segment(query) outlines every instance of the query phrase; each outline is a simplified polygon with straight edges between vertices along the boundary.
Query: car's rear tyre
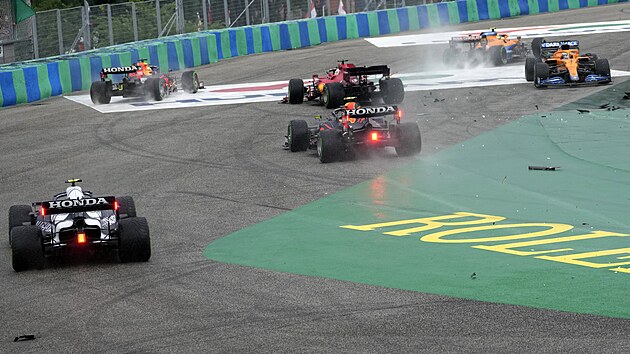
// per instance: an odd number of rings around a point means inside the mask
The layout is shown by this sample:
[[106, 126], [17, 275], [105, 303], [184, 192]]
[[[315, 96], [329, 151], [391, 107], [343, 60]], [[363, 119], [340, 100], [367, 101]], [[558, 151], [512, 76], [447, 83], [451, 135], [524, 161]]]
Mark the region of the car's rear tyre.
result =
[[130, 218], [121, 219], [118, 223], [119, 248], [118, 250], [120, 261], [124, 263], [127, 262], [145, 262], [149, 260], [151, 256], [151, 250], [149, 228], [147, 220], [143, 217], [132, 217]]
[[398, 144], [394, 147], [396, 151], [399, 156], [411, 156], [420, 153], [422, 144], [420, 130], [417, 123], [401, 123], [396, 127], [397, 131]]
[[536, 38], [532, 39], [531, 46], [532, 53], [536, 59], [540, 59], [541, 58], [542, 50], [541, 46], [544, 40], [541, 36]]
[[534, 81], [534, 68], [537, 61], [536, 58], [528, 57], [525, 61], [525, 75], [526, 81], [530, 82]]
[[335, 130], [325, 130], [320, 132], [318, 139], [317, 146], [317, 153], [319, 158], [322, 163], [326, 163], [335, 161], [341, 158], [341, 156], [344, 151], [343, 143], [342, 138], [339, 132]]
[[302, 120], [291, 120], [288, 126], [288, 130], [287, 134], [289, 147], [292, 152], [302, 151], [306, 151], [309, 145], [308, 126], [306, 121]]
[[31, 218], [30, 213], [32, 209], [29, 205], [12, 205], [9, 210], [9, 242], [11, 245], [11, 237], [10, 237], [12, 229], [18, 226], [24, 226], [25, 223], [31, 223]]
[[116, 199], [119, 205], [119, 211], [118, 209], [119, 214], [123, 214], [127, 217], [137, 217], [136, 212], [135, 203], [133, 197], [129, 196], [120, 196], [122, 197], [117, 197]]
[[595, 66], [596, 74], [602, 76], [609, 76], [611, 75], [609, 61], [606, 59], [598, 59], [596, 60], [595, 61]]
[[295, 79], [290, 79], [288, 86], [288, 100], [290, 104], [299, 104], [303, 103], [304, 99], [304, 83], [302, 79], [297, 79], [293, 78]]
[[32, 225], [27, 226], [17, 226], [12, 229], [10, 236], [12, 240], [11, 248], [12, 252], [12, 267], [17, 272], [33, 269], [40, 269], [44, 268], [45, 260], [43, 249], [42, 240], [39, 227]]
[[404, 86], [400, 78], [383, 78], [379, 80], [380, 89], [382, 94], [383, 101], [387, 104], [396, 104], [401, 103], [404, 99]]
[[539, 88], [546, 87], [546, 85], [542, 84], [542, 80], [548, 79], [549, 75], [549, 68], [548, 64], [540, 62], [539, 62], [535, 64], [534, 69], [534, 83], [535, 87]]
[[197, 93], [200, 85], [197, 73], [194, 71], [185, 71], [182, 75], [181, 79], [182, 83], [182, 87], [185, 92], [195, 94], [193, 93]]
[[161, 78], [153, 77], [155, 78], [148, 78], [145, 83], [147, 91], [148, 96], [152, 99], [156, 101], [162, 101], [166, 95], [166, 85], [165, 81]]
[[345, 93], [343, 85], [340, 83], [335, 82], [333, 83], [327, 83], [324, 87], [324, 91], [322, 95], [323, 102], [326, 108], [332, 109], [333, 108], [337, 108], [343, 105], [344, 101]]
[[97, 105], [102, 104], [109, 104], [111, 101], [111, 90], [112, 92], [111, 82], [107, 81], [96, 81], [92, 83], [90, 89], [90, 97], [92, 102]]
[[507, 64], [508, 63], [507, 54], [506, 48], [503, 46], [492, 46], [494, 47], [490, 47], [489, 52], [491, 61], [494, 66], [502, 66]]

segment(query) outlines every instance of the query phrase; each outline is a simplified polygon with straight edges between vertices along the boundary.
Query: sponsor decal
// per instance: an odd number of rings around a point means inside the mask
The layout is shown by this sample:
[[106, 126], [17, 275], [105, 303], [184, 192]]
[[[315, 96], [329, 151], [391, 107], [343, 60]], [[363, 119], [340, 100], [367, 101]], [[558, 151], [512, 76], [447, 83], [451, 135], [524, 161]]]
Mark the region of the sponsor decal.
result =
[[108, 74], [125, 73], [134, 72], [139, 70], [141, 69], [134, 65], [130, 65], [132, 66], [120, 67], [113, 67], [103, 68], [102, 71], [104, 74]]
[[74, 200], [52, 201], [48, 202], [49, 208], [53, 209], [64, 208], [71, 208], [79, 206], [87, 206], [104, 205], [108, 205], [109, 203], [104, 197], [100, 197], [98, 198], [89, 198]]
[[377, 114], [383, 114], [392, 113], [396, 111], [396, 108], [392, 106], [383, 106], [379, 107], [364, 107], [356, 109], [348, 110], [346, 111], [348, 115], [357, 116], [361, 116]]
[[[575, 227], [569, 224], [541, 222], [527, 223], [506, 223], [506, 217], [468, 212], [456, 212], [452, 214], [363, 225], [345, 225], [340, 228], [361, 231], [373, 231], [379, 229], [388, 229], [382, 235], [397, 237], [420, 236], [420, 241], [424, 242], [450, 244], [468, 244], [475, 249], [562, 263], [579, 266], [630, 274], [630, 248], [606, 248], [606, 240], [611, 238], [630, 237], [628, 234], [599, 230], [595, 230], [582, 234], [566, 234]], [[571, 242], [599, 239], [597, 249], [586, 249]]]
[[574, 47], [580, 46], [578, 41], [560, 41], [558, 42], [546, 42], [541, 44], [541, 47], [546, 48], [554, 48], [559, 47], [563, 45], [568, 45]]

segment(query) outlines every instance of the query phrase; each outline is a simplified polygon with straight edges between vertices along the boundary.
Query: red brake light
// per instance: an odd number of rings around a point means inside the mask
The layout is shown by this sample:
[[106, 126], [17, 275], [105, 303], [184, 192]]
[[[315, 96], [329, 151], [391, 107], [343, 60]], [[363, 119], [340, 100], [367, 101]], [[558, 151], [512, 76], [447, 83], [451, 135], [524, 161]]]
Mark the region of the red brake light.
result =
[[81, 232], [77, 234], [77, 242], [80, 244], [86, 243], [86, 234], [83, 232]]
[[399, 108], [396, 112], [395, 117], [395, 118], [399, 123], [403, 115], [403, 113], [402, 109]]
[[40, 212], [41, 216], [46, 216], [46, 210], [42, 205], [40, 208]]
[[117, 200], [115, 200], [114, 203], [114, 210], [117, 211], [119, 210], [119, 205]]
[[373, 141], [377, 141], [378, 139], [378, 134], [376, 132], [372, 132], [371, 135], [371, 140]]

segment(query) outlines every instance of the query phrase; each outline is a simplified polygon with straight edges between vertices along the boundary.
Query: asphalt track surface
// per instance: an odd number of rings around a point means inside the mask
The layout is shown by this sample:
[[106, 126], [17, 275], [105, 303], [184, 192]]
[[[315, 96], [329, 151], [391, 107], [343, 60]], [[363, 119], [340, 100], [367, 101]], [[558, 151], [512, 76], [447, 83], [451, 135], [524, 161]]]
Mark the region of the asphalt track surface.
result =
[[[7, 237], [0, 242], [0, 352], [472, 352], [626, 352], [630, 349], [629, 320], [617, 319], [473, 301], [216, 263], [202, 257], [203, 249], [215, 239], [411, 162], [413, 158], [397, 158], [392, 150], [342, 163], [320, 164], [313, 153], [290, 153], [279, 148], [289, 119], [327, 113], [322, 107], [313, 105], [292, 106], [269, 103], [113, 114], [103, 114], [62, 98], [0, 110], [0, 203], [7, 211], [10, 205], [40, 200], [62, 190], [65, 178], [84, 178], [84, 186], [98, 194], [134, 195], [139, 213], [149, 219], [154, 257], [146, 264], [119, 264], [114, 257], [58, 261], [42, 271], [13, 273]], [[536, 91], [531, 84], [409, 93], [404, 102], [407, 120], [417, 120], [423, 135], [423, 151], [417, 159], [538, 110], [547, 111], [603, 89], [599, 87]], [[361, 39], [290, 51], [230, 59], [198, 70], [200, 77], [213, 85], [277, 80], [308, 76], [334, 64], [340, 58], [367, 64], [388, 64], [397, 72], [427, 71], [441, 62], [441, 47], [410, 47], [380, 50]], [[470, 29], [630, 19], [630, 3], [461, 26]], [[580, 36], [582, 47], [609, 59], [613, 69], [630, 70], [629, 38], [626, 34]], [[35, 334], [34, 341], [12, 342], [15, 335]], [[0, 229], [8, 230], [5, 217], [0, 218]]]

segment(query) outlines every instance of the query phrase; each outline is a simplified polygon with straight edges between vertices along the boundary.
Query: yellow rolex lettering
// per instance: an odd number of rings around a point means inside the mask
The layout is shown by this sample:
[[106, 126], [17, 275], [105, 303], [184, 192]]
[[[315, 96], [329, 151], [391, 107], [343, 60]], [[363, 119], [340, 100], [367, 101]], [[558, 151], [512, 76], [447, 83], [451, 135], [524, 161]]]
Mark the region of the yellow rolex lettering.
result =
[[495, 245], [485, 245], [471, 246], [474, 248], [522, 256], [529, 256], [550, 253], [554, 253], [574, 250], [571, 248], [564, 248], [540, 251], [524, 251], [514, 250], [517, 248], [529, 247], [556, 243], [577, 241], [614, 236], [622, 237], [629, 236], [628, 234], [622, 234], [604, 231], [595, 231], [588, 234], [537, 240]]
[[[630, 248], [621, 248], [619, 249], [606, 250], [582, 253], [557, 256], [537, 256], [536, 258], [553, 261], [595, 268], [619, 267], [625, 265], [630, 265], [630, 261], [610, 263], [599, 263], [583, 260], [585, 259], [608, 256], [615, 255], [625, 255], [630, 254]], [[630, 273], [629, 269], [618, 268], [614, 271], [621, 271]]]
[[[446, 243], [469, 243], [488, 242], [514, 240], [519, 239], [532, 238], [558, 234], [572, 229], [573, 225], [561, 224], [539, 223], [523, 223], [519, 224], [488, 225], [442, 231], [426, 235], [420, 239], [425, 242]], [[510, 235], [464, 239], [443, 239], [443, 237], [461, 234], [481, 231], [511, 228], [524, 228], [527, 227], [546, 228], [546, 230]]]
[[[435, 229], [445, 226], [451, 226], [472, 225], [499, 222], [505, 219], [505, 217], [481, 214], [465, 212], [458, 212], [449, 215], [403, 220], [381, 223], [362, 225], [345, 225], [340, 227], [361, 231], [369, 231], [381, 228], [415, 224], [424, 224], [422, 226], [395, 231], [387, 232], [383, 234], [395, 236], [407, 236], [414, 233]], [[463, 218], [476, 218], [472, 220], [456, 221], [444, 221], [454, 219], [460, 219]]]

